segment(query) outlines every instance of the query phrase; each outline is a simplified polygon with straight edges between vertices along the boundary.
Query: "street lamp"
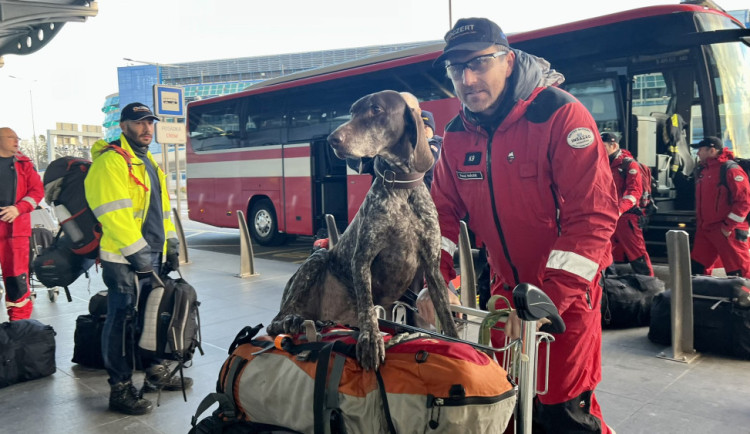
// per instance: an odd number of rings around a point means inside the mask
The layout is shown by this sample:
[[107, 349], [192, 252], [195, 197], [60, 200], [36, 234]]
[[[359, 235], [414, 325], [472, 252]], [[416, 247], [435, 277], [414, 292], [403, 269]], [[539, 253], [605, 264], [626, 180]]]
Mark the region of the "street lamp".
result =
[[[32, 86], [29, 84], [30, 107], [32, 126], [33, 142], [33, 146], [32, 150], [34, 163], [37, 168], [39, 167], [37, 155], [37, 138], [35, 128], [34, 112], [33, 103], [33, 99]], [[28, 80], [12, 75], [8, 75], [9, 78], [11, 78], [23, 81], [28, 81]], [[32, 83], [36, 82], [36, 80], [31, 80]]]

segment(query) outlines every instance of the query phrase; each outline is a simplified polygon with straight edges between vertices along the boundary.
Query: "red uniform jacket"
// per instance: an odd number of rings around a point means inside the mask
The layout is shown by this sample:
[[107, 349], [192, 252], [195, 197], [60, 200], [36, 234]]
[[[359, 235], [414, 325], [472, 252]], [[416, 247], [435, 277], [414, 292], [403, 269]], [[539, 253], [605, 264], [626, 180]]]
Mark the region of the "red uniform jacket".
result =
[[[29, 237], [31, 234], [31, 222], [30, 213], [35, 209], [44, 196], [44, 191], [41, 179], [32, 162], [29, 158], [22, 154], [18, 153], [15, 158], [16, 178], [15, 193], [15, 204], [20, 214], [11, 224], [0, 222], [1, 227], [0, 232], [6, 236], [21, 237]], [[1, 188], [8, 188], [4, 186]]]
[[747, 174], [738, 166], [727, 170], [725, 180], [720, 180], [721, 167], [734, 155], [727, 148], [715, 159], [710, 159], [700, 165], [696, 177], [696, 212], [698, 228], [705, 230], [718, 230], [722, 227], [729, 230], [739, 229], [748, 231], [748, 224], [745, 219], [750, 211], [750, 185]]
[[[610, 163], [610, 167], [612, 172], [617, 191], [619, 203], [618, 202], [619, 213], [622, 214], [631, 210], [638, 204], [643, 192], [642, 178], [638, 167], [632, 155], [629, 151], [621, 149], [617, 151], [614, 158]], [[623, 167], [623, 161], [626, 157], [634, 161], [628, 167]]]
[[[525, 282], [539, 286], [549, 295], [561, 314], [576, 300], [590, 299], [590, 291], [601, 269], [612, 262], [610, 242], [618, 217], [616, 192], [607, 157], [594, 120], [584, 106], [569, 94], [555, 87], [537, 87], [527, 99], [518, 100], [500, 125], [491, 135], [468, 119], [463, 112], [447, 126], [441, 156], [436, 166], [432, 195], [439, 214], [444, 250], [451, 250], [458, 239], [459, 220], [468, 214], [470, 228], [487, 247], [490, 266], [510, 286]], [[452, 256], [443, 253], [441, 270], [452, 270]]]

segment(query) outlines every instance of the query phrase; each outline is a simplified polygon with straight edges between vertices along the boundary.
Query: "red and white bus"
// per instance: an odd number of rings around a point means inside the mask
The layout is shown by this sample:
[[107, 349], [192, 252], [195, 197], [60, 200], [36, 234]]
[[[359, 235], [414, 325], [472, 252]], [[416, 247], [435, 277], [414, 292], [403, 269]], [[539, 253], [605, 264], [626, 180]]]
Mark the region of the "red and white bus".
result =
[[[691, 175], [696, 160], [687, 145], [707, 135], [721, 136], [738, 157], [750, 154], [750, 31], [723, 11], [689, 3], [642, 8], [509, 36], [511, 46], [546, 59], [567, 78], [562, 86], [582, 101], [592, 113], [600, 130], [622, 135], [621, 145], [651, 168], [660, 185], [653, 192], [660, 210], [651, 220], [646, 241], [659, 257], [664, 245], [664, 231], [680, 227], [690, 231], [694, 226], [694, 188]], [[188, 104], [187, 188], [190, 219], [218, 226], [238, 227], [235, 210], [247, 211], [248, 225], [255, 240], [264, 245], [282, 242], [286, 234], [312, 235], [325, 226], [323, 214], [333, 214], [341, 228], [354, 216], [369, 186], [370, 176], [356, 175], [331, 154], [324, 138], [347, 118], [350, 105], [361, 96], [384, 89], [412, 92], [424, 108], [435, 113], [438, 135], [460, 107], [443, 69], [431, 66], [443, 47], [440, 43], [270, 80], [233, 95]]]

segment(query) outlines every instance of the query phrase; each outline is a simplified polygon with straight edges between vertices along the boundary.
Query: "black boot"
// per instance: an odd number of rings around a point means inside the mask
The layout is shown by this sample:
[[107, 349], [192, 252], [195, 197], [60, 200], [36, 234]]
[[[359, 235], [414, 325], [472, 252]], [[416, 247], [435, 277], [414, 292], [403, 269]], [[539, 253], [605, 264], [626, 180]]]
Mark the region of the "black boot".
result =
[[150, 401], [140, 397], [138, 392], [130, 380], [112, 385], [109, 400], [109, 410], [131, 415], [140, 415], [148, 413], [152, 411], [152, 405]]
[[161, 363], [151, 366], [145, 370], [146, 375], [144, 381], [143, 391], [147, 393], [156, 391], [160, 389], [168, 391], [179, 391], [183, 390], [183, 383], [185, 391], [193, 385], [193, 379], [189, 377], [180, 377], [180, 375], [172, 374], [172, 371], [167, 363]]

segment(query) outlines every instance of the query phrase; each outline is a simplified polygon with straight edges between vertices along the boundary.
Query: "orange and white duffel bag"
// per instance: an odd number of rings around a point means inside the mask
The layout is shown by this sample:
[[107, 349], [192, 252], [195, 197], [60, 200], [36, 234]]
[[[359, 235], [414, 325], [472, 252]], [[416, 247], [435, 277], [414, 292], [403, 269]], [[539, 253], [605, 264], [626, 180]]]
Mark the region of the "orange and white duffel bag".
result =
[[[503, 368], [487, 355], [463, 341], [443, 339], [438, 335], [419, 333], [390, 334], [385, 329], [386, 360], [378, 371], [364, 371], [356, 361], [357, 330], [338, 325], [316, 326], [307, 321], [307, 332], [296, 336], [255, 337], [262, 325], [244, 328], [235, 340], [220, 373], [216, 392], [207, 396], [200, 405], [193, 420], [193, 433], [238, 432], [254, 432], [275, 431], [279, 428], [299, 432], [320, 434], [334, 432], [361, 433], [503, 433], [514, 411], [517, 389]], [[217, 401], [221, 404], [214, 414], [198, 423], [197, 417]]]

